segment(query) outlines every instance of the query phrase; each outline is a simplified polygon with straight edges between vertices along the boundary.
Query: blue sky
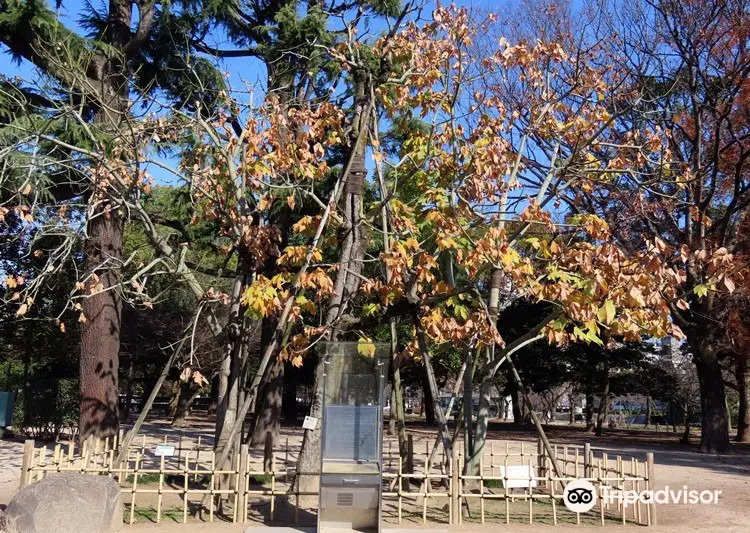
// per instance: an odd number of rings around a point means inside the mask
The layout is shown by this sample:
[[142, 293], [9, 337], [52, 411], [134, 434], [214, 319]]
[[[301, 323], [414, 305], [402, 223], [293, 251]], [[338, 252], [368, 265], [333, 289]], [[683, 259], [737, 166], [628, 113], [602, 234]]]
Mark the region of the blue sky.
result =
[[[255, 90], [255, 98], [257, 102], [262, 96], [262, 87], [265, 81], [265, 69], [259, 61], [252, 58], [223, 59], [220, 67], [228, 74], [230, 87], [241, 88], [246, 83]], [[0, 74], [9, 77], [17, 76], [28, 81], [33, 81], [38, 75], [32, 65], [23, 60], [19, 62], [15, 60], [4, 46], [0, 43]], [[74, 31], [82, 33], [84, 31], [79, 24], [80, 15], [90, 8], [81, 0], [63, 0], [62, 4], [58, 10], [59, 17], [66, 26]], [[484, 0], [469, 0], [458, 4], [483, 11], [506, 8], [515, 4], [514, 0], [505, 0], [501, 3]], [[151, 171], [158, 183], [169, 183], [174, 181], [172, 177], [167, 171], [152, 166]], [[222, 36], [220, 29], [210, 44], [219, 48], [232, 49], [232, 43]], [[373, 27], [371, 33], [381, 32], [383, 28]], [[91, 0], [95, 6], [101, 5], [101, 0]], [[424, 14], [429, 14], [432, 6], [428, 4]], [[368, 157], [368, 167], [373, 165], [372, 159]], [[49, 3], [54, 9], [54, 0]]]

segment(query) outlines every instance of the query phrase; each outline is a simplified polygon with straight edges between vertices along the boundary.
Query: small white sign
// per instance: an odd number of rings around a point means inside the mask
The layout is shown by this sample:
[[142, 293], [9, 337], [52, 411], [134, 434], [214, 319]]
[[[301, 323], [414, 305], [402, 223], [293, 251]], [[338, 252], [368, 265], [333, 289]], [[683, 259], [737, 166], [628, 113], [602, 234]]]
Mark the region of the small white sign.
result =
[[175, 453], [175, 447], [172, 445], [157, 445], [155, 451], [155, 456], [160, 457], [162, 456], [167, 457], [173, 456]]
[[500, 475], [506, 478], [507, 488], [530, 488], [537, 487], [537, 483], [536, 479], [532, 479], [535, 477], [534, 468], [530, 465], [513, 465], [507, 467], [507, 471], [502, 465], [500, 468]]
[[307, 430], [315, 430], [317, 427], [318, 422], [318, 418], [309, 416], [306, 416], [303, 423], [302, 427]]

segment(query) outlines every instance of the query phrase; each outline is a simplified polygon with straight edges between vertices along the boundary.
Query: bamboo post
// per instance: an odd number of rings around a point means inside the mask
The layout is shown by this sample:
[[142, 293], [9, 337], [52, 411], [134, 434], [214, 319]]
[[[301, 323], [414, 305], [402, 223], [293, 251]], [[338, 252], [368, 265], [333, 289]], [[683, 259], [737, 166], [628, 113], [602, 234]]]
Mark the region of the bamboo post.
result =
[[[654, 459], [654, 455], [651, 451], [646, 454], [646, 471], [647, 475], [646, 486], [646, 490], [653, 490], [655, 476]], [[648, 525], [657, 525], [657, 519], [656, 515], [655, 502], [652, 502], [647, 505], [648, 521]]]
[[30, 471], [32, 467], [32, 462], [35, 448], [33, 439], [28, 439], [24, 441], [21, 471], [20, 488], [23, 488], [29, 484], [30, 480]]
[[491, 441], [490, 446], [490, 467], [492, 477], [496, 476], [495, 459], [495, 441]]
[[591, 472], [591, 453], [590, 444], [588, 443], [584, 443], [583, 460], [584, 477], [588, 478], [592, 477]]
[[463, 488], [462, 484], [461, 475], [463, 471], [463, 468], [461, 452], [459, 451], [457, 455], [456, 460], [455, 476], [457, 483], [457, 501], [456, 499], [457, 507], [456, 511], [458, 523], [460, 526], [463, 522], [463, 507], [462, 503]]
[[284, 468], [284, 481], [288, 483], [288, 476], [289, 454], [289, 439], [290, 438], [286, 437], [285, 449]]
[[402, 520], [402, 485], [403, 463], [403, 459], [399, 453], [398, 462], [398, 468], [397, 499], [397, 510], [398, 524], [401, 524]]
[[[607, 485], [608, 471], [609, 470], [608, 465], [609, 461], [608, 460], [608, 453], [602, 453], [601, 465], [603, 464], [604, 469], [603, 471], [603, 476], [600, 470], [600, 477], [604, 479], [601, 481], [602, 491], [603, 487]], [[607, 511], [609, 508], [609, 502], [606, 505]], [[604, 505], [604, 501], [602, 499], [602, 505]]]
[[62, 452], [61, 443], [56, 443], [54, 450], [53, 464], [56, 468], [56, 471], [59, 472], [61, 467], [62, 459]]
[[[618, 481], [618, 487], [621, 492], [625, 490], [625, 482], [624, 465], [623, 460], [621, 456], [617, 456]], [[626, 524], [626, 512], [625, 507], [621, 499], [618, 505], [619, 509], [621, 513], [623, 526]]]
[[240, 453], [236, 455], [236, 459], [237, 460], [233, 461], [234, 465], [234, 469], [233, 476], [235, 481], [234, 486], [232, 522], [235, 523], [237, 522], [237, 511], [238, 511], [240, 480], [242, 476], [241, 469], [241, 460], [242, 454]]
[[201, 435], [199, 435], [197, 439], [197, 446], [195, 464], [195, 468], [196, 470], [194, 476], [194, 481], [197, 481], [198, 475], [198, 471], [200, 467], [199, 464], [201, 448]]
[[[537, 438], [537, 465], [538, 473], [539, 477], [545, 477], [544, 468], [544, 446], [541, 438]], [[554, 448], [556, 454], [556, 444]]]
[[213, 522], [214, 514], [214, 508], [215, 500], [214, 496], [215, 478], [215, 453], [212, 453], [211, 458], [210, 484], [209, 495], [210, 495], [209, 500], [209, 522]]
[[44, 474], [44, 466], [46, 466], [46, 453], [47, 449], [46, 446], [42, 446], [39, 450], [39, 454], [38, 459], [37, 466], [39, 466], [37, 473], [36, 480], [39, 481], [43, 478]]
[[[276, 473], [275, 475], [276, 467], [276, 463], [275, 454], [272, 453], [271, 458], [271, 473], [270, 471], [271, 479], [271, 492], [270, 513], [269, 517], [271, 522], [275, 521], [274, 520], [275, 504], [275, 485]], [[245, 507], [245, 514], [246, 512], [246, 506]]]
[[506, 440], [506, 453], [504, 459], [503, 482], [506, 516], [506, 524], [509, 524], [510, 501], [510, 497], [508, 485], [508, 462], [509, 458], [508, 453], [508, 444]]
[[[528, 498], [529, 506], [528, 510], [529, 518], [529, 524], [533, 524], [533, 500], [534, 502], [533, 493], [533, 470], [531, 467], [531, 457], [528, 461], [529, 483], [529, 493]], [[523, 457], [522, 459], [522, 466], [523, 464]]]
[[479, 470], [480, 477], [479, 481], [480, 495], [480, 520], [481, 524], [485, 524], [485, 512], [484, 489], [484, 466], [483, 455], [480, 459]]
[[[426, 525], [427, 519], [427, 503], [429, 488], [430, 484], [429, 473], [427, 466], [428, 456], [427, 456], [429, 452], [426, 448], [425, 453], [426, 453], [424, 465], [424, 492], [422, 495], [422, 523]], [[420, 491], [422, 490], [420, 487]]]
[[188, 509], [188, 501], [189, 479], [189, 453], [186, 453], [184, 463], [183, 493], [183, 523], [187, 523]]
[[[247, 523], [248, 517], [248, 501], [249, 479], [250, 464], [249, 445], [245, 444], [241, 446], [241, 452], [242, 476], [241, 480], [242, 486], [242, 496], [241, 500], [242, 504], [242, 523]], [[275, 470], [274, 466], [276, 462], [272, 462], [272, 470]], [[276, 458], [272, 456], [272, 461]]]
[[165, 460], [165, 456], [161, 455], [160, 459], [159, 472], [158, 494], [157, 497], [157, 507], [156, 524], [160, 523], [161, 519], [162, 499], [163, 499], [162, 490], [164, 479]]
[[553, 520], [553, 525], [556, 526], [557, 524], [556, 505], [555, 488], [557, 483], [553, 481], [550, 485], [551, 504], [552, 508]]
[[133, 485], [131, 494], [130, 517], [129, 522], [131, 526], [134, 522], [134, 517], [136, 497], [137, 487], [139, 472], [139, 462], [142, 457], [137, 454], [136, 455], [134, 466]]

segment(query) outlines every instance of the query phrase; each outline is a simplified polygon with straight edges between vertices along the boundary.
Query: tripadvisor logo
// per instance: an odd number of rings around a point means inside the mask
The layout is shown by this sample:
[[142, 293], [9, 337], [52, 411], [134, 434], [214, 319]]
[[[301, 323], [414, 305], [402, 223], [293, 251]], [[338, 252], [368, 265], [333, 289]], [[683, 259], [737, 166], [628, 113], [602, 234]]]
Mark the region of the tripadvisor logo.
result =
[[[630, 490], [620, 490], [602, 485], [600, 497], [604, 505], [618, 503], [626, 507], [638, 503], [647, 504], [718, 504], [722, 490], [695, 490], [683, 485], [682, 489], [673, 490], [667, 485], [663, 489], [638, 491]], [[563, 502], [568, 510], [578, 513], [589, 512], [596, 504], [598, 498], [596, 489], [592, 483], [584, 479], [575, 479], [566, 486], [563, 493]]]
[[586, 480], [582, 479], [577, 479], [567, 484], [563, 493], [563, 501], [566, 508], [573, 512], [580, 513], [587, 512], [595, 506], [597, 498], [596, 490], [593, 484]]

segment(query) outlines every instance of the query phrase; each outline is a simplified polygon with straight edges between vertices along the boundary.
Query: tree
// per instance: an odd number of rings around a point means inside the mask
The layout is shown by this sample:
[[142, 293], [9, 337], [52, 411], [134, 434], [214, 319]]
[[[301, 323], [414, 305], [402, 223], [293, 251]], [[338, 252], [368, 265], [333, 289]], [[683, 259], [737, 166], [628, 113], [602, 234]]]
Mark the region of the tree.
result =
[[[117, 402], [122, 296], [118, 270], [127, 261], [122, 252], [124, 222], [121, 199], [138, 193], [145, 185], [136, 145], [127, 124], [132, 117], [132, 90], [150, 91], [163, 86], [176, 100], [194, 99], [195, 93], [189, 84], [180, 83], [180, 74], [201, 60], [191, 60], [166, 44], [181, 42], [164, 38], [174, 20], [169, 6], [152, 1], [114, 0], [104, 11], [88, 10], [84, 15], [87, 37], [65, 27], [58, 14], [43, 1], [4, 0], [0, 5], [0, 42], [20, 61], [31, 63], [49, 84], [36, 90], [27, 83], [4, 83], [3, 101], [25, 108], [4, 126], [4, 147], [12, 154], [14, 165], [3, 173], [4, 186], [16, 194], [2, 201], [24, 217], [29, 225], [41, 223], [49, 229], [59, 222], [72, 231], [64, 242], [70, 244], [80, 238], [85, 259], [76, 289], [79, 297], [69, 304], [78, 310], [81, 327], [80, 387], [81, 396], [80, 439], [100, 439], [117, 433], [119, 422]], [[46, 270], [34, 279], [38, 290], [68, 257], [64, 245], [48, 251]], [[74, 207], [84, 214], [83, 224], [64, 216], [50, 217], [39, 211], [52, 200], [63, 209]], [[36, 289], [19, 291], [21, 316], [35, 301]], [[202, 81], [212, 76], [210, 70], [202, 69]], [[28, 169], [25, 180], [21, 169]], [[110, 162], [103, 166], [102, 156]]]
[[743, 2], [700, 3], [665, 0], [645, 3], [635, 8], [610, 13], [608, 41], [614, 44], [613, 56], [626, 66], [630, 85], [638, 90], [637, 105], [616, 117], [620, 134], [614, 136], [618, 143], [650, 137], [652, 145], [640, 153], [641, 160], [634, 163], [637, 172], [610, 179], [607, 172], [621, 160], [604, 144], [596, 156], [600, 182], [607, 175], [607, 184], [586, 196], [586, 201], [577, 203], [580, 209], [600, 214], [608, 223], [619, 244], [631, 250], [639, 249], [638, 236], [659, 240], [672, 256], [671, 263], [678, 277], [680, 299], [670, 302], [672, 319], [685, 332], [698, 373], [701, 393], [701, 450], [705, 452], [726, 452], [730, 444], [719, 345], [724, 335], [726, 296], [735, 290], [738, 265], [733, 256], [739, 243], [745, 239], [740, 229], [750, 204], [750, 184], [748, 170], [747, 108], [750, 56], [746, 50], [747, 28], [746, 7]]

